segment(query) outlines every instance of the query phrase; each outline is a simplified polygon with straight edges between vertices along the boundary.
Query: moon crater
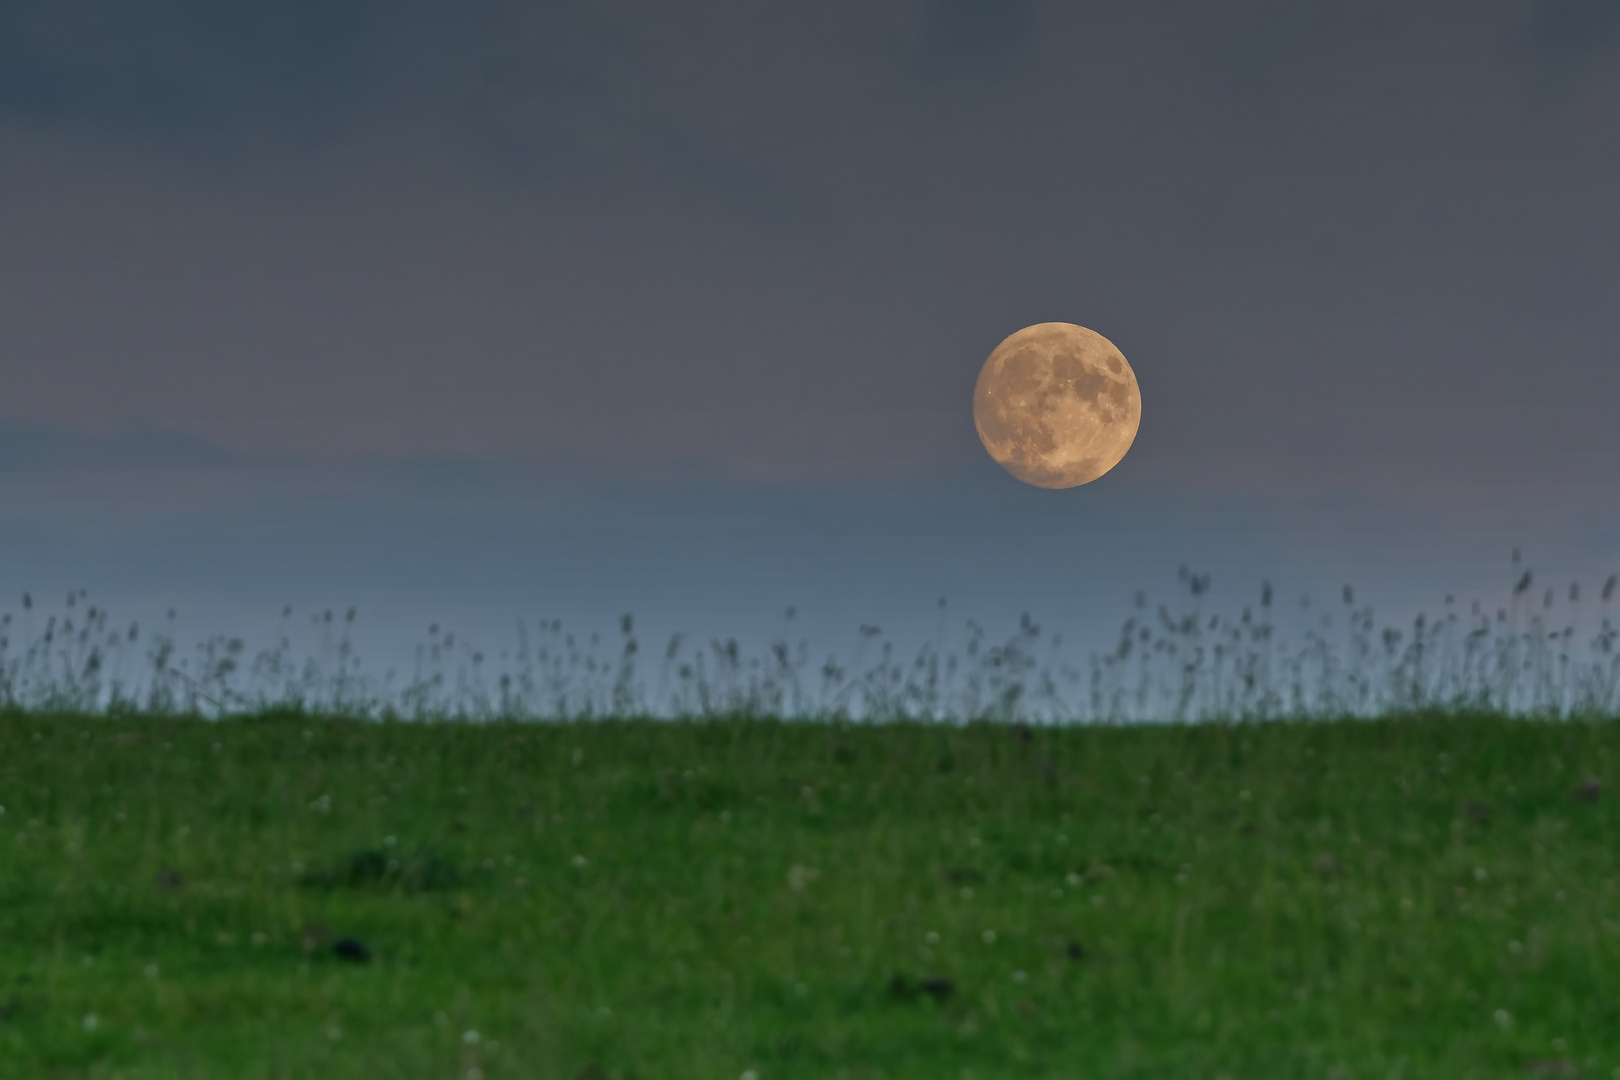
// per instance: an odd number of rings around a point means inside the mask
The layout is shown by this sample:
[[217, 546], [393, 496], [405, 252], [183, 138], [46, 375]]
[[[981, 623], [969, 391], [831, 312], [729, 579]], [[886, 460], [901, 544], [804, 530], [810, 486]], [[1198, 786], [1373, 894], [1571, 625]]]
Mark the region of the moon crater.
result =
[[1036, 486], [1057, 489], [1079, 486], [1097, 479], [1118, 464], [1133, 443], [1140, 421], [1141, 395], [1133, 370], [1113, 342], [1089, 329], [1068, 323], [1042, 323], [1022, 329], [1005, 339], [987, 358], [976, 383], [973, 406], [975, 426], [987, 452], [1016, 478]]

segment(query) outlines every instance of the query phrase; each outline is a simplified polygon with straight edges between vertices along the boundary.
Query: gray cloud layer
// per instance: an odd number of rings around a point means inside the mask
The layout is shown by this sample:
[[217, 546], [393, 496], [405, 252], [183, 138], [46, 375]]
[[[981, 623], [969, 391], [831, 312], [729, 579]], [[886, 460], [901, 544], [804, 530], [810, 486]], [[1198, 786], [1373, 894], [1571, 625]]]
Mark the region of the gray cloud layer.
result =
[[1607, 415], [1617, 383], [1615, 135], [1615, 18], [1606, 3], [1055, 4], [933, 0], [837, 5], [590, 3], [151, 3], [21, 0], [0, 10], [1, 344], [12, 370], [0, 410], [15, 419], [73, 427], [180, 430], [238, 450], [589, 457], [641, 468], [682, 459], [760, 473], [833, 476], [937, 466], [978, 453], [965, 407], [978, 362], [1012, 328], [1055, 317], [1089, 323], [1121, 344], [1143, 378], [1144, 432], [1120, 481], [1369, 486], [1580, 472], [1620, 448]]
[[1528, 36], [1531, 44], [1551, 62], [1567, 62], [1612, 48], [1620, 41], [1620, 9], [1605, 0], [1541, 0], [1535, 6], [1528, 26]]

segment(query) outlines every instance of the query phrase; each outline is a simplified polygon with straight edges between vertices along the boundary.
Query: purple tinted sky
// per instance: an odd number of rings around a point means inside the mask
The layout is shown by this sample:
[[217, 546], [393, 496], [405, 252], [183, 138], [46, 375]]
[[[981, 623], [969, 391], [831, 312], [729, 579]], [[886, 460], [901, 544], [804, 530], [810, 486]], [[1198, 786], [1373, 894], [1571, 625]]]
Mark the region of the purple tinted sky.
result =
[[[362, 3], [357, 0], [12, 0], [0, 16], [0, 589], [87, 587], [136, 607], [170, 597], [224, 619], [293, 602], [368, 605], [402, 627], [457, 615], [494, 625], [518, 614], [610, 619], [625, 607], [706, 633], [763, 626], [791, 602], [821, 612], [827, 626], [932, 617], [935, 596], [992, 619], [1029, 609], [1060, 625], [1169, 580], [1179, 562], [1214, 568], [1242, 596], [1265, 575], [1320, 591], [1347, 574], [1423, 600], [1500, 581], [1514, 541], [1560, 573], [1605, 573], [1616, 557], [1620, 366], [1620, 9], [1609, 0], [1178, 3], [901, 0], [855, 3]], [[985, 354], [1012, 329], [1052, 319], [1085, 323], [1115, 340], [1136, 368], [1146, 403], [1137, 447], [1112, 475], [1068, 493], [1023, 491], [984, 460], [969, 419], [970, 387]]]

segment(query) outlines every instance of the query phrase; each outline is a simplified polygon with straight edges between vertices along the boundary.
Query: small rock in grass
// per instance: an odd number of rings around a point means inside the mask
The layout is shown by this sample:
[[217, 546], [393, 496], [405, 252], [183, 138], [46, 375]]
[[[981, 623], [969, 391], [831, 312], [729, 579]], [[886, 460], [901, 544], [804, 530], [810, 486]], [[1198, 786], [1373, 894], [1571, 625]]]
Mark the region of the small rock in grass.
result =
[[156, 884], [159, 889], [166, 892], [179, 892], [184, 886], [184, 879], [180, 872], [171, 868], [164, 868], [159, 870], [156, 876]]
[[368, 962], [372, 956], [371, 951], [363, 941], [354, 937], [345, 937], [334, 942], [332, 948], [334, 954], [341, 959], [358, 963]]
[[313, 954], [330, 935], [326, 927], [316, 924], [312, 924], [305, 927], [302, 936], [301, 943], [302, 951], [307, 955]]
[[955, 990], [954, 984], [947, 978], [935, 976], [923, 979], [919, 984], [920, 989], [938, 1000], [943, 1000], [949, 997]]
[[1585, 801], [1594, 802], [1599, 799], [1602, 789], [1601, 781], [1595, 777], [1586, 777], [1572, 792], [1575, 796]]
[[1466, 808], [1466, 816], [1472, 823], [1482, 826], [1489, 824], [1492, 812], [1489, 805], [1481, 802], [1470, 802]]

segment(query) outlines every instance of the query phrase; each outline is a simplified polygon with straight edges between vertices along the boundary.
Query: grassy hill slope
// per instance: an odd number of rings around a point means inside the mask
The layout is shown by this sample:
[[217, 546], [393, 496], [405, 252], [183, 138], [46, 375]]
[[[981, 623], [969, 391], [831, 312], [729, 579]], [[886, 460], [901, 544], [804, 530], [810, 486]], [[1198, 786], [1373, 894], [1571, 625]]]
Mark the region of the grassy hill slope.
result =
[[1388, 1077], [1607, 1076], [1620, 1066], [1620, 819], [1611, 785], [1620, 732], [1611, 722], [1542, 723], [1482, 716], [1415, 716], [1368, 722], [1109, 728], [802, 724], [750, 721], [450, 725], [363, 723], [282, 715], [226, 721], [7, 714], [0, 726], [0, 1075], [54, 1077], [615, 1078]]

